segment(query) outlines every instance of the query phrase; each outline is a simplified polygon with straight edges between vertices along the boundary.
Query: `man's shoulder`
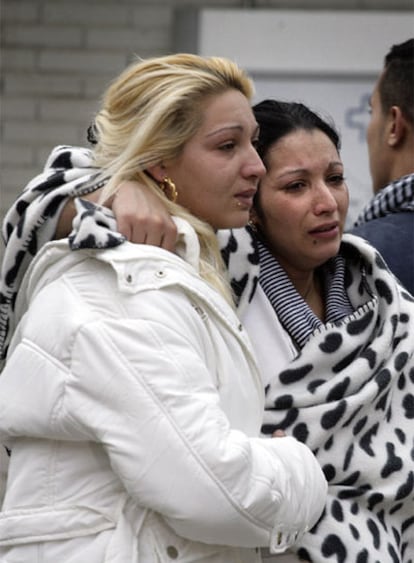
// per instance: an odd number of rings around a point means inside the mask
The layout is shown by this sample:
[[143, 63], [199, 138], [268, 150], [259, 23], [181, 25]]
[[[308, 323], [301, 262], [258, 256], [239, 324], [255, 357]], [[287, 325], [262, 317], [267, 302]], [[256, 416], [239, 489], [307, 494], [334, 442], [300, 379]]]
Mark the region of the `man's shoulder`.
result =
[[382, 240], [390, 242], [396, 238], [400, 238], [408, 243], [414, 242], [414, 213], [409, 211], [400, 210], [393, 213], [390, 213], [381, 217], [376, 217], [349, 230], [350, 233], [366, 238], [371, 242], [373, 240]]
[[353, 227], [348, 231], [353, 232], [365, 227], [369, 228], [373, 228], [372, 226], [373, 224], [377, 228], [382, 225], [389, 224], [404, 224], [409, 225], [414, 222], [414, 212], [408, 209], [398, 209], [400, 210], [395, 210], [391, 213], [384, 214], [383, 216], [379, 216], [371, 218], [364, 223], [361, 223]]

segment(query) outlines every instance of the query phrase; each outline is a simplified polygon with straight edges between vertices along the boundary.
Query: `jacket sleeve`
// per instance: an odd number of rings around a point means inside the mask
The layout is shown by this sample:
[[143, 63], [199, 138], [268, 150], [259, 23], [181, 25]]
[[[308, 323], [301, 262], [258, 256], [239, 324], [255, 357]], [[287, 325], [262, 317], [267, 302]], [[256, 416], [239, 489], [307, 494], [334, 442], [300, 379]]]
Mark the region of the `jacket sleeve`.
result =
[[87, 149], [76, 147], [58, 146], [51, 153], [41, 174], [31, 180], [5, 216], [2, 228], [2, 234], [6, 247], [4, 253], [0, 283], [0, 358], [5, 357], [10, 336], [14, 326], [13, 305], [23, 277], [33, 258], [41, 247], [47, 242], [53, 239], [60, 213], [66, 201], [71, 197], [82, 195], [96, 189], [91, 182], [97, 171], [91, 168], [91, 152]]
[[199, 340], [172, 323], [169, 327], [147, 320], [100, 321], [82, 329], [77, 338], [72, 363], [73, 378], [67, 385], [64, 411], [70, 412], [70, 431], [90, 436], [103, 444], [113, 469], [136, 502], [162, 514], [177, 533], [184, 537], [206, 543], [243, 546], [269, 546], [273, 552], [282, 551], [318, 519], [326, 501], [326, 481], [313, 455], [306, 446], [289, 437], [272, 439], [247, 436], [239, 430], [232, 429], [220, 405], [220, 398], [206, 365]]

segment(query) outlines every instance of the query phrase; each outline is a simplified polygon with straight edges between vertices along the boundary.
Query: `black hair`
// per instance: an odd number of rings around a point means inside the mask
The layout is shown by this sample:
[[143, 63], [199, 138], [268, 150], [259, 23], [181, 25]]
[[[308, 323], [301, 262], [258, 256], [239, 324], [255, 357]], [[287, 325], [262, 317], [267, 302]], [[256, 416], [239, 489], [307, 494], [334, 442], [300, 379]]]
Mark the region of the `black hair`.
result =
[[253, 111], [260, 128], [258, 144], [257, 150], [267, 168], [266, 158], [269, 148], [287, 135], [297, 130], [303, 129], [309, 131], [317, 129], [326, 134], [339, 152], [340, 148], [340, 137], [333, 123], [323, 119], [317, 114], [302, 103], [294, 102], [289, 102], [267, 99], [253, 106]]
[[384, 59], [384, 70], [380, 78], [378, 86], [382, 110], [385, 114], [392, 106], [399, 106], [403, 115], [411, 124], [414, 124], [414, 39], [412, 38], [400, 44], [393, 45], [387, 54]]

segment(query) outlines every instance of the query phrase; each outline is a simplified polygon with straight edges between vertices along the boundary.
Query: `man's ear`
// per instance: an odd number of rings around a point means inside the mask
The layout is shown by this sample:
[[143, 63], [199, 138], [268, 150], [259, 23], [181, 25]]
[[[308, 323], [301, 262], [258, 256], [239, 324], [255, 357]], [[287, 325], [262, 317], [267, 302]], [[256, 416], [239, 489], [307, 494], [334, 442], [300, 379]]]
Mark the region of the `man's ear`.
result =
[[148, 174], [157, 182], [159, 183], [163, 181], [167, 175], [166, 170], [162, 163], [152, 166], [151, 166], [146, 169]]
[[406, 133], [407, 125], [401, 110], [400, 106], [392, 106], [389, 111], [389, 119], [388, 142], [389, 146], [394, 147], [398, 146], [403, 140]]

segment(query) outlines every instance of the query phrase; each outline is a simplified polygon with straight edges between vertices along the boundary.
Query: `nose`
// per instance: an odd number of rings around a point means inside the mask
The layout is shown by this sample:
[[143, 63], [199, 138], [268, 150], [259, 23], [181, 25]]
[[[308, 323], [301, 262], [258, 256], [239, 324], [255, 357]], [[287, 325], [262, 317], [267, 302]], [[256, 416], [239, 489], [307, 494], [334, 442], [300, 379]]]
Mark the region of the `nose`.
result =
[[253, 146], [249, 147], [244, 168], [243, 167], [243, 172], [246, 177], [255, 177], [260, 179], [265, 175], [266, 171], [265, 167], [262, 160]]
[[324, 182], [320, 182], [316, 187], [314, 202], [314, 211], [316, 215], [320, 215], [326, 213], [332, 213], [336, 211], [338, 207], [337, 201], [332, 191], [328, 185]]

